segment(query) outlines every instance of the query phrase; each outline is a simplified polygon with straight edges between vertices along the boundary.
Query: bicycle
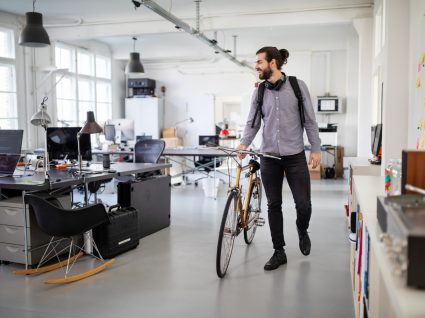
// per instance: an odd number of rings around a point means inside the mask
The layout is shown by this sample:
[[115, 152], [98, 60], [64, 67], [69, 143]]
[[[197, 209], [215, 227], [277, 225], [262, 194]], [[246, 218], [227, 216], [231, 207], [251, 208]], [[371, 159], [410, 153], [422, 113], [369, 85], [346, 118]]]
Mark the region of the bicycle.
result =
[[[216, 259], [216, 269], [217, 275], [221, 278], [225, 277], [232, 253], [235, 238], [243, 231], [244, 235], [244, 240], [247, 245], [251, 244], [253, 240], [258, 226], [264, 226], [265, 220], [259, 216], [261, 212], [262, 186], [261, 179], [259, 175], [260, 165], [256, 158], [261, 157], [268, 157], [278, 159], [280, 158], [250, 150], [238, 150], [221, 147], [216, 148], [223, 151], [230, 156], [236, 152], [250, 155], [251, 159], [247, 165], [242, 166], [242, 161], [235, 160], [237, 164], [235, 182], [228, 190], [228, 196], [224, 210], [220, 227], [218, 241]], [[246, 192], [242, 189], [240, 180], [243, 170], [249, 170], [246, 174], [248, 180]]]

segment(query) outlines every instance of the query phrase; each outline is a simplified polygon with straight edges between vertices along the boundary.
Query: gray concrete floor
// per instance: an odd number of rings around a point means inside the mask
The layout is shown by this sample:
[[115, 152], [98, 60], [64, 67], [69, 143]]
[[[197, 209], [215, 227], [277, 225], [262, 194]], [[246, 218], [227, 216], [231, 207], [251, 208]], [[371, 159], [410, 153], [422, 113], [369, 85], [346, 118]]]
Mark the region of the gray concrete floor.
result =
[[[142, 239], [138, 248], [116, 258], [115, 263], [103, 272], [81, 281], [65, 285], [54, 286], [42, 284], [43, 279], [61, 276], [56, 272], [31, 277], [13, 276], [12, 271], [23, 266], [14, 264], [0, 265], [0, 317], [35, 317], [39, 318], [62, 317], [66, 318], [89, 317], [269, 317], [301, 318], [312, 317], [334, 318], [355, 317], [349, 270], [349, 245], [343, 206], [347, 200], [347, 180], [319, 180], [312, 183], [313, 215], [310, 230], [312, 242], [312, 254], [306, 258], [299, 252], [295, 223], [295, 212], [292, 199], [287, 186], [284, 191], [284, 211], [288, 264], [272, 272], [265, 272], [262, 267], [272, 253], [268, 225], [258, 229], [254, 242], [248, 248], [240, 235], [236, 240], [227, 276], [221, 280], [215, 274], [215, 260], [217, 236], [226, 193], [225, 186], [220, 189], [217, 200], [205, 197], [201, 187], [187, 186], [172, 189], [172, 208], [171, 227]], [[263, 201], [263, 211], [267, 205]]]

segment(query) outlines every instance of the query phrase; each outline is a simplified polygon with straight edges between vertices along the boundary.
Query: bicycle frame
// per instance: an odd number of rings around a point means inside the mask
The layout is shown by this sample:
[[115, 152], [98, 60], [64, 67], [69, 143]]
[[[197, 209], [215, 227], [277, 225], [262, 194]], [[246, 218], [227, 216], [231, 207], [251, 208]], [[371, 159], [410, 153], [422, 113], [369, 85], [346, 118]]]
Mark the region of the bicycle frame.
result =
[[[238, 164], [236, 171], [235, 181], [235, 185], [228, 190], [237, 192], [237, 209], [239, 213], [240, 219], [242, 223], [242, 228], [244, 229], [248, 228], [250, 221], [251, 220], [247, 220], [247, 213], [249, 208], [251, 197], [251, 193], [253, 189], [253, 181], [254, 177], [257, 173], [255, 170], [257, 162], [253, 158], [248, 165], [242, 166], [242, 164]], [[245, 201], [242, 208], [240, 179], [242, 171], [248, 169], [248, 183]]]

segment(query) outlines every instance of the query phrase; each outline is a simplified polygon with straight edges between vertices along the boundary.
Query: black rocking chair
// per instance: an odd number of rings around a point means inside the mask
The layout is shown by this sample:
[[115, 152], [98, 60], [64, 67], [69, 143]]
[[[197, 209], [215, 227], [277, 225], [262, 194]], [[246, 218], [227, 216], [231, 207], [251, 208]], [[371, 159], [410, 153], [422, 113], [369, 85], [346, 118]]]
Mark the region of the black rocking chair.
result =
[[[41, 230], [52, 237], [36, 269], [17, 270], [14, 274], [35, 274], [47, 272], [67, 265], [64, 278], [46, 280], [45, 283], [54, 284], [67, 283], [79, 280], [93, 275], [101, 271], [111, 264], [115, 260], [113, 259], [106, 261], [102, 258], [92, 237], [90, 239], [93, 246], [99, 257], [93, 254], [89, 254], [99, 260], [103, 263], [97, 267], [83, 273], [68, 276], [69, 273], [76, 260], [83, 255], [84, 248], [88, 241], [81, 247], [76, 244], [74, 236], [80, 235], [100, 225], [109, 221], [107, 212], [102, 204], [97, 204], [76, 209], [64, 209], [53, 204], [45, 199], [34, 194], [26, 194], [25, 201], [34, 212], [37, 223]], [[70, 239], [70, 243], [68, 247], [57, 250], [58, 245], [64, 238]], [[68, 249], [68, 258], [61, 262], [58, 256]], [[51, 265], [43, 266], [47, 262], [56, 257], [58, 262]]]

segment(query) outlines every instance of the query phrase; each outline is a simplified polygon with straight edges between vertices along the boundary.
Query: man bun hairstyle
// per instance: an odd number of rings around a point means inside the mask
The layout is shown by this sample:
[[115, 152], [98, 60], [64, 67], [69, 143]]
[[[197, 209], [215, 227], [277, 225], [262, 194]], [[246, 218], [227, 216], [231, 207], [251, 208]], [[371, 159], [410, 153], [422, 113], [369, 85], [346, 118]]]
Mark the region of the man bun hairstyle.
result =
[[275, 47], [267, 46], [269, 47], [264, 47], [260, 49], [255, 54], [266, 53], [266, 59], [269, 63], [273, 59], [275, 59], [277, 68], [281, 69], [282, 65], [287, 64], [287, 60], [289, 56], [289, 51], [285, 49], [281, 49], [279, 50]]
[[283, 62], [283, 64], [287, 64], [287, 60], [289, 56], [289, 51], [285, 49], [280, 49], [279, 52], [282, 58]]

